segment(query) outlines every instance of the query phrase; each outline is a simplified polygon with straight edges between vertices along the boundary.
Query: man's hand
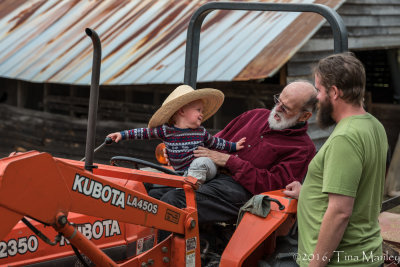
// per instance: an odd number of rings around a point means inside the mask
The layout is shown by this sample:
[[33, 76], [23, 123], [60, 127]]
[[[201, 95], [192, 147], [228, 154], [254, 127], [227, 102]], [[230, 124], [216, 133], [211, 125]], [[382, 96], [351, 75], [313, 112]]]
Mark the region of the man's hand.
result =
[[240, 139], [236, 144], [236, 150], [238, 151], [244, 148], [244, 147], [243, 143], [244, 144], [246, 140], [246, 137], [244, 137]]
[[106, 136], [109, 137], [116, 143], [118, 143], [122, 138], [121, 133], [119, 132], [114, 132], [116, 133], [112, 133]]
[[194, 152], [193, 151], [195, 157], [207, 157], [209, 158], [218, 166], [224, 167], [230, 156], [231, 155], [227, 154], [212, 150], [199, 146]]
[[297, 181], [294, 181], [286, 186], [286, 190], [283, 191], [284, 194], [288, 196], [293, 198], [298, 199], [300, 193], [301, 187], [301, 183]]

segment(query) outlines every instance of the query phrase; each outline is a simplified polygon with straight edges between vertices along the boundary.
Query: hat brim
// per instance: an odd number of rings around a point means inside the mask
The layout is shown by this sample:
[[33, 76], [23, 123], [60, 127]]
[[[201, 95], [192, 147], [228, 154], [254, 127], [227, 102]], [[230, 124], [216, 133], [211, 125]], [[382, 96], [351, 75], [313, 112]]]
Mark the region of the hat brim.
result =
[[224, 100], [224, 94], [220, 91], [216, 89], [208, 88], [203, 89], [198, 89], [191, 92], [178, 97], [161, 106], [154, 114], [150, 120], [148, 126], [149, 128], [153, 128], [164, 124], [168, 122], [173, 115], [181, 108], [186, 105], [194, 101], [202, 99], [204, 103], [203, 116], [203, 122], [209, 118], [216, 113], [221, 106]]

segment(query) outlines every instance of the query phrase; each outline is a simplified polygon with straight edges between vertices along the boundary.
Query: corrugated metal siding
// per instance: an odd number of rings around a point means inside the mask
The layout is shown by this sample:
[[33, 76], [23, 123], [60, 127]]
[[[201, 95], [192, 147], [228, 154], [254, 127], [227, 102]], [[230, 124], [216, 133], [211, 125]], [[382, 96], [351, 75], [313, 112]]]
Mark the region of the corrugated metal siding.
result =
[[[111, 1], [45, 0], [35, 0], [21, 1], [9, 0], [0, 2], [0, 76], [37, 82], [46, 82], [80, 84], [90, 84], [92, 60], [92, 47], [90, 39], [84, 34], [84, 29], [88, 27], [93, 28], [100, 36], [102, 43], [102, 57], [101, 84], [183, 83], [186, 32], [190, 17], [197, 8], [208, 1], [128, 0]], [[300, 13], [228, 11], [214, 11], [203, 22], [200, 51], [198, 81], [225, 81], [252, 79], [269, 76], [290, 58], [286, 57], [277, 60], [264, 62], [265, 66], [258, 63], [253, 65], [254, 60], [286, 29], [299, 17]], [[323, 20], [319, 19], [298, 39], [294, 40], [295, 45], [281, 52], [285, 55], [292, 55]], [[273, 2], [313, 3], [321, 1], [313, 0], [276, 0]], [[336, 7], [345, 0], [326, 0], [332, 5]], [[278, 42], [271, 49], [282, 47], [282, 43]], [[286, 42], [283, 37], [280, 42]], [[245, 69], [256, 70], [251, 72]]]

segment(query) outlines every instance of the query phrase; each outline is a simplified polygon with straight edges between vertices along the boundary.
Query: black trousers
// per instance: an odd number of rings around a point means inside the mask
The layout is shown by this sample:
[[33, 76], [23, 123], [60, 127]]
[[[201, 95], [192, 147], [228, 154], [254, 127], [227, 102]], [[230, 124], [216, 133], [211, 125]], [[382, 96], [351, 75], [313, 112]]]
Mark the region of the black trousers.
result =
[[[230, 176], [224, 174], [220, 174], [213, 179], [201, 185], [199, 189], [196, 192], [196, 198], [199, 222], [201, 224], [215, 222], [235, 222], [240, 208], [252, 197], [252, 194], [238, 183]], [[148, 191], [149, 195], [179, 208], [183, 208], [186, 207], [185, 193], [183, 189], [169, 188], [153, 188]]]

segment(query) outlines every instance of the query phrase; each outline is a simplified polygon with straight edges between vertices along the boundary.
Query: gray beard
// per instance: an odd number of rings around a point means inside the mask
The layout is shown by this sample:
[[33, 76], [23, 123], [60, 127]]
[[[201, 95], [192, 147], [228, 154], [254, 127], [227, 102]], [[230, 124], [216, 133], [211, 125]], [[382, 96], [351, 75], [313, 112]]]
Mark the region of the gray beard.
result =
[[[281, 112], [277, 112], [276, 109], [276, 105], [271, 111], [268, 119], [269, 125], [271, 129], [276, 130], [282, 130], [290, 128], [296, 125], [301, 114], [299, 114], [290, 119], [286, 119]], [[281, 121], [280, 122], [276, 121], [276, 120], [274, 117], [275, 114], [277, 114], [281, 117]]]

